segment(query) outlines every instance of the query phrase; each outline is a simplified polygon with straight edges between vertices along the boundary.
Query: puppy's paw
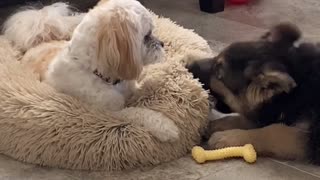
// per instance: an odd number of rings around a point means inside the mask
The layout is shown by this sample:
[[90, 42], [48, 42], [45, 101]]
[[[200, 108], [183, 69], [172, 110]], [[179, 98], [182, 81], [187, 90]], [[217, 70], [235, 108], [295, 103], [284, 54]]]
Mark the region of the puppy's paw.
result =
[[210, 149], [216, 149], [228, 147], [237, 146], [242, 146], [248, 143], [251, 143], [250, 137], [248, 132], [247, 130], [233, 129], [234, 130], [230, 130], [213, 133], [208, 142], [208, 145]]

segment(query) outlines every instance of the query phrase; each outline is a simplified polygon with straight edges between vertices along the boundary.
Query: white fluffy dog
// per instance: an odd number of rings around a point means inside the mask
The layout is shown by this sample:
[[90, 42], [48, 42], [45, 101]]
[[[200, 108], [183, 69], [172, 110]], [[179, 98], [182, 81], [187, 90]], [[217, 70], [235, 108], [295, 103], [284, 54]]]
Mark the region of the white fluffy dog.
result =
[[[123, 109], [126, 97], [129, 96], [136, 87], [135, 79], [138, 78], [144, 65], [150, 62], [155, 62], [161, 60], [163, 53], [162, 42], [155, 38], [152, 34], [153, 26], [151, 14], [136, 0], [112, 0], [101, 3], [88, 12], [74, 31], [70, 41], [66, 42], [58, 41], [41, 44], [27, 51], [22, 60], [22, 63], [27, 65], [34, 69], [34, 71], [40, 74], [40, 79], [56, 88], [60, 91], [75, 96], [89, 104], [113, 110], [118, 110]], [[104, 79], [123, 80], [116, 85], [109, 83]]]
[[[137, 88], [136, 81], [145, 65], [152, 63], [162, 61], [164, 53], [163, 43], [152, 35], [153, 27], [152, 16], [148, 10], [135, 0], [102, 0], [82, 18], [83, 15], [70, 16], [70, 12], [68, 6], [58, 3], [34, 12], [30, 10], [19, 12], [10, 17], [8, 21], [5, 23], [4, 30], [6, 36], [13, 41], [16, 46], [27, 51], [21, 61], [25, 65], [33, 69], [39, 76], [40, 80], [49, 84], [61, 92], [74, 96], [88, 104], [101, 108], [116, 111], [123, 110], [126, 98]], [[132, 119], [135, 116], [143, 116], [140, 123], [148, 129], [159, 139], [163, 141], [178, 139], [178, 129], [174, 123], [168, 118], [162, 114], [148, 109], [136, 109], [128, 108], [124, 114], [129, 113]], [[65, 21], [65, 26], [63, 27], [63, 19], [68, 19], [75, 18], [80, 22], [73, 32], [67, 32], [76, 24], [76, 21]], [[121, 80], [121, 82], [115, 85], [104, 79]], [[49, 41], [52, 40], [69, 40], [63, 35], [67, 34], [71, 37], [69, 41]], [[54, 19], [55, 16], [58, 26], [47, 19]], [[38, 15], [35, 19], [31, 19], [31, 12]], [[40, 23], [42, 28], [36, 29]], [[35, 28], [31, 25], [36, 23]], [[49, 11], [52, 15], [48, 16]], [[60, 36], [52, 34], [59, 34]]]

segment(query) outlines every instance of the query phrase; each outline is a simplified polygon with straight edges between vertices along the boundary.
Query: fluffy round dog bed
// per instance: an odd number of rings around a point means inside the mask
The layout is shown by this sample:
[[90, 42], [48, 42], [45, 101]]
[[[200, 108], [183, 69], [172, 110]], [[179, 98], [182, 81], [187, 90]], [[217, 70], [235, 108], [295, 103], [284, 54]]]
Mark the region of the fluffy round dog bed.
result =
[[[23, 69], [17, 61], [18, 54], [4, 38], [0, 38], [0, 130], [0, 152], [21, 161], [46, 166], [73, 169], [98, 170], [120, 170], [157, 164], [173, 160], [186, 154], [192, 147], [200, 141], [200, 132], [206, 124], [206, 119], [208, 112], [208, 94], [201, 87], [200, 83], [191, 76], [181, 64], [185, 60], [193, 57], [197, 58], [211, 56], [211, 51], [205, 40], [190, 30], [183, 29], [168, 19], [155, 17], [156, 33], [160, 39], [164, 40], [166, 46], [168, 61], [162, 64], [151, 65], [144, 70], [140, 80], [142, 87], [129, 102], [129, 107], [118, 113], [104, 111], [93, 109], [74, 98], [57, 92], [46, 84], [38, 82], [35, 76], [27, 69]], [[140, 118], [132, 114], [131, 107], [147, 108], [164, 113], [180, 128], [180, 139], [176, 142], [160, 142], [141, 126], [135, 123], [135, 118]]]

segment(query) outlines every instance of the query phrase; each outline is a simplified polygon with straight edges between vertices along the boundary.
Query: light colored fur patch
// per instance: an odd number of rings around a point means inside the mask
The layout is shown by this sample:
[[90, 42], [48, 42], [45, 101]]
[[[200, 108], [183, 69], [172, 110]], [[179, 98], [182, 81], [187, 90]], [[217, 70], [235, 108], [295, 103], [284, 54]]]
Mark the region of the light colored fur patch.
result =
[[224, 101], [233, 111], [241, 114], [245, 112], [246, 112], [247, 108], [245, 103], [244, 103], [229, 90], [221, 81], [215, 78], [211, 78], [210, 82], [210, 86], [211, 90], [223, 96], [224, 97]]
[[98, 6], [103, 4], [109, 1], [110, 0], [100, 0], [97, 5]]
[[51, 63], [54, 58], [63, 48], [66, 44], [66, 41], [55, 41], [48, 43], [44, 43], [29, 50], [23, 57], [21, 61], [21, 63], [29, 68], [31, 68], [35, 73], [39, 75], [39, 80], [41, 81], [45, 79], [45, 75], [48, 69], [49, 64]]
[[5, 21], [3, 30], [4, 34], [8, 39], [12, 41], [14, 46], [24, 52], [44, 42], [49, 42], [53, 40], [68, 40], [72, 35], [74, 29], [80, 22], [85, 14], [77, 13], [73, 12], [68, 4], [59, 2], [61, 3], [55, 3], [49, 6], [45, 6], [45, 7], [41, 9], [37, 9], [33, 8], [25, 9], [14, 14]]
[[[97, 32], [98, 45], [97, 52], [98, 55], [97, 62], [98, 71], [110, 77], [116, 77], [116, 78], [133, 80], [138, 78], [142, 70], [142, 56], [140, 55], [137, 40], [134, 34], [138, 33], [139, 29], [133, 24], [134, 20], [130, 21], [124, 21], [120, 19], [130, 19], [129, 14], [124, 11], [120, 14], [116, 13], [111, 17], [101, 17], [99, 21], [102, 24], [98, 27]], [[120, 11], [115, 9], [114, 11]]]

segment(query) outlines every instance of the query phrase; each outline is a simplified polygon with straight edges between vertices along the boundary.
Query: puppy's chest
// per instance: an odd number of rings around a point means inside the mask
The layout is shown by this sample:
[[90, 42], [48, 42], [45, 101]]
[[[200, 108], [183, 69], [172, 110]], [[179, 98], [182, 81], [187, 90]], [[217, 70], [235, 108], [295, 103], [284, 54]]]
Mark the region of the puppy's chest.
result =
[[291, 111], [287, 112], [281, 111], [283, 112], [276, 113], [278, 114], [273, 116], [268, 117], [269, 121], [265, 120], [264, 122], [259, 122], [262, 127], [267, 126], [272, 124], [277, 123], [285, 124], [289, 126], [294, 127], [299, 130], [305, 132], [309, 132], [309, 128], [311, 123], [311, 118], [309, 113], [299, 113]]

